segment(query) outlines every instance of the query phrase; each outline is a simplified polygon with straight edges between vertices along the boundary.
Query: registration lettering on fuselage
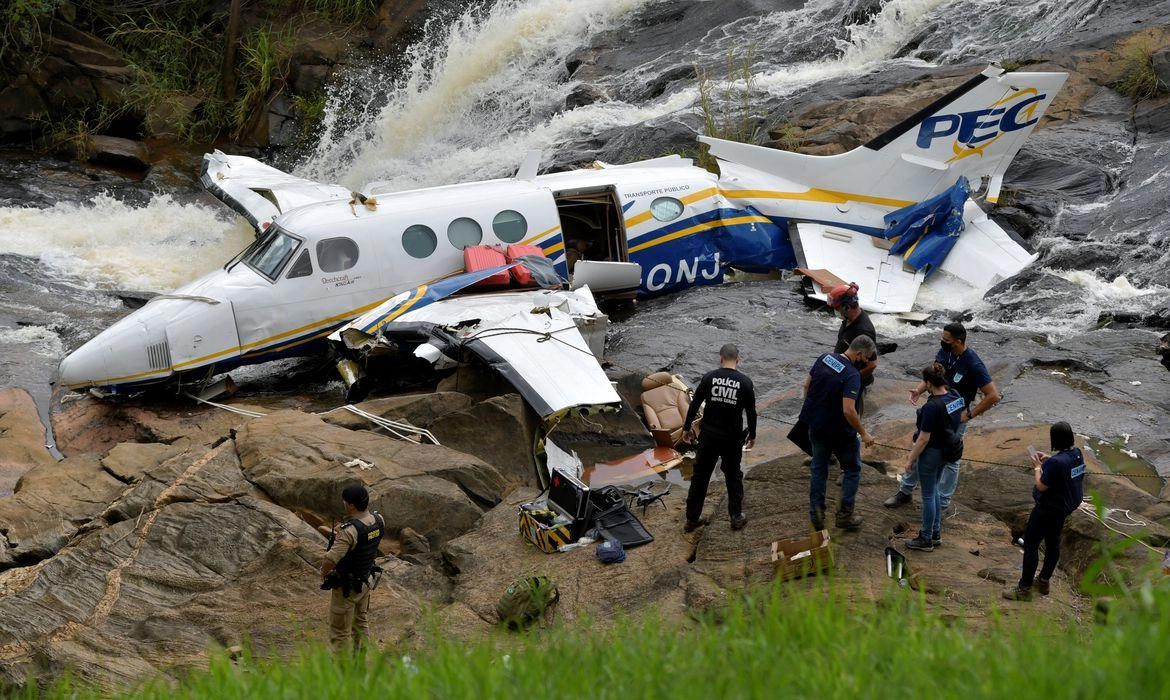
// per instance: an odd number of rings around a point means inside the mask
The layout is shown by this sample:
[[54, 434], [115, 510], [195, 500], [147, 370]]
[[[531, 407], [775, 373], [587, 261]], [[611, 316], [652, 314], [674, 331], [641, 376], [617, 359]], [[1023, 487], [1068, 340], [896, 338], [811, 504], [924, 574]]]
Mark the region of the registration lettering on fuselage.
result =
[[719, 255], [717, 251], [711, 260], [704, 260], [697, 257], [690, 260], [681, 259], [675, 264], [664, 262], [652, 266], [646, 274], [645, 283], [646, 289], [652, 292], [660, 291], [672, 285], [680, 285], [685, 283], [691, 285], [696, 284], [700, 278], [707, 281], [714, 281], [719, 279], [722, 273], [719, 263]]

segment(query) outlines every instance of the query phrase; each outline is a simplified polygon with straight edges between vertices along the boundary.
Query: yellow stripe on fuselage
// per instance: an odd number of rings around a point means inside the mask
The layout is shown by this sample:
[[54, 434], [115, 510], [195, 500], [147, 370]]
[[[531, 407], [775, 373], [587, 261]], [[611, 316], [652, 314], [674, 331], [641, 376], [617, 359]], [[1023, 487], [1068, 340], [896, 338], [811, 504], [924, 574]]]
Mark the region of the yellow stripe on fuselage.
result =
[[[711, 187], [681, 198], [679, 199], [685, 204], [693, 204], [699, 201], [715, 196], [718, 192], [717, 188]], [[651, 218], [652, 213], [648, 210], [628, 218], [625, 221], [627, 229], [628, 229], [645, 222]]]
[[721, 190], [725, 196], [735, 199], [764, 199], [806, 201], [816, 201], [835, 204], [842, 204], [852, 201], [896, 208], [901, 208], [914, 203], [913, 201], [876, 197], [845, 192], [825, 190], [814, 188], [802, 193], [762, 190]]
[[767, 217], [755, 215], [747, 215], [730, 219], [721, 219], [692, 226], [634, 246], [629, 249], [630, 254], [707, 230], [728, 226], [754, 222], [763, 223], [769, 223]]
[[388, 323], [410, 310], [425, 294], [429, 286], [425, 284], [418, 287], [414, 296], [406, 302], [398, 309], [365, 332], [372, 334], [375, 333]]
[[[530, 245], [542, 240], [554, 233], [560, 230], [561, 226], [557, 225], [550, 228], [542, 232], [520, 242], [521, 245]], [[544, 255], [548, 257], [564, 249], [563, 239], [561, 242], [544, 251]]]

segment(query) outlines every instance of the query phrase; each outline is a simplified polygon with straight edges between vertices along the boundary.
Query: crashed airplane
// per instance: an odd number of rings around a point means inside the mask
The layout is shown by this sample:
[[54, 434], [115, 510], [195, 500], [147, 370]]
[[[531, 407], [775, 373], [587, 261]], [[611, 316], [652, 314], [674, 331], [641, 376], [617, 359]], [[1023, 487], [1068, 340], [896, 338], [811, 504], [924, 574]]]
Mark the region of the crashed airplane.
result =
[[[862, 306], [871, 312], [910, 313], [921, 285], [961, 285], [981, 291], [1021, 270], [1036, 258], [987, 217], [968, 191], [972, 188], [988, 202], [996, 202], [1005, 170], [1067, 77], [1064, 73], [1008, 73], [992, 66], [867, 144], [837, 156], [814, 156], [702, 137], [719, 164], [718, 177], [678, 156], [538, 176], [539, 156], [530, 155], [511, 178], [392, 192], [373, 184], [360, 192], [294, 177], [249, 158], [214, 153], [204, 156], [202, 181], [208, 189], [250, 221], [259, 233], [253, 244], [221, 268], [168, 294], [159, 295], [68, 355], [61, 363], [59, 384], [70, 389], [126, 394], [156, 387], [199, 386], [236, 367], [319, 351], [335, 331], [380, 308], [383, 329], [413, 294], [467, 271], [500, 274], [499, 265], [472, 263], [470, 252], [517, 247], [544, 259], [571, 290], [587, 289], [598, 296], [649, 296], [722, 281], [728, 267], [749, 271], [796, 269], [818, 281], [811, 294], [821, 297], [835, 282], [858, 282]], [[426, 321], [433, 328], [470, 323], [466, 290], [435, 305]], [[524, 300], [512, 309], [567, 308], [563, 299], [546, 304]], [[566, 320], [548, 311], [543, 317], [562, 328]], [[499, 292], [472, 285], [471, 292]]]

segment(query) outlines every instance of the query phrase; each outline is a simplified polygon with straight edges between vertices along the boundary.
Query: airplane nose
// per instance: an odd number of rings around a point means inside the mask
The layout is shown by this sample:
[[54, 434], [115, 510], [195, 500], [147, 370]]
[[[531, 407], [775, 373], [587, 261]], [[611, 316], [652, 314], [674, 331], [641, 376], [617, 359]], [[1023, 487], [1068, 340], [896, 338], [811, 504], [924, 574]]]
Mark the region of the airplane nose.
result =
[[100, 352], [96, 352], [89, 342], [71, 353], [61, 361], [59, 368], [59, 383], [69, 388], [79, 388], [91, 385], [94, 380], [109, 376]]
[[84, 389], [94, 387], [112, 388], [120, 385], [145, 383], [170, 377], [171, 371], [169, 354], [157, 352], [157, 348], [166, 348], [165, 334], [161, 339], [152, 337], [146, 326], [131, 315], [102, 332], [63, 359], [59, 367], [59, 384], [71, 389]]

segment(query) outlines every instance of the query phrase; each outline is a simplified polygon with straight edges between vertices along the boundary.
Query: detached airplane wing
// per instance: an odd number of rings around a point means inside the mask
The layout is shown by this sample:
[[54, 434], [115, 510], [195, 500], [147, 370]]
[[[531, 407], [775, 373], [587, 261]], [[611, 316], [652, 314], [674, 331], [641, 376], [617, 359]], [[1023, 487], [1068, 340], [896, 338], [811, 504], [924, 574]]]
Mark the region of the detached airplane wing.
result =
[[620, 404], [621, 400], [600, 365], [596, 354], [602, 346], [607, 317], [601, 313], [587, 287], [571, 291], [542, 289], [450, 296], [505, 267], [468, 273], [406, 291], [333, 333], [329, 339], [350, 349], [367, 349], [381, 342], [415, 346], [414, 354], [441, 368], [461, 363], [465, 350], [506, 378], [543, 419], [575, 407]]
[[354, 198], [353, 192], [343, 186], [323, 184], [294, 176], [266, 165], [253, 158], [242, 156], [229, 156], [217, 150], [203, 156], [201, 181], [205, 188], [249, 221], [258, 232], [279, 215], [298, 207], [324, 201]]

